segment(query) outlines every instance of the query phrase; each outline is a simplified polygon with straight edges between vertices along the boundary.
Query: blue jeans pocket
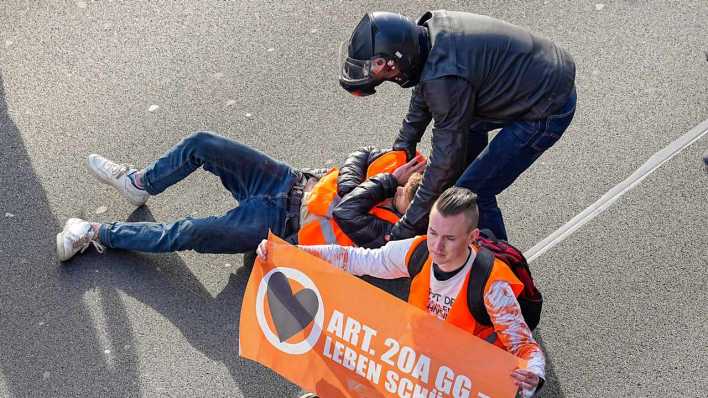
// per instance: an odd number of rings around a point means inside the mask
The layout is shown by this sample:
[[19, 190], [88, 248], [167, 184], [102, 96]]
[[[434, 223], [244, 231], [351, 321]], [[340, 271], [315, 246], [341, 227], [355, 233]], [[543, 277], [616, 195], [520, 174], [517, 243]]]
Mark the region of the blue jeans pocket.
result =
[[536, 152], [543, 152], [555, 144], [560, 138], [571, 122], [575, 111], [575, 105], [573, 104], [570, 110], [564, 109], [563, 113], [549, 116], [542, 125], [545, 126], [543, 130], [530, 140], [530, 145]]
[[550, 132], [543, 132], [535, 137], [530, 144], [533, 149], [538, 152], [543, 152], [549, 148], [557, 142], [560, 138], [561, 134]]

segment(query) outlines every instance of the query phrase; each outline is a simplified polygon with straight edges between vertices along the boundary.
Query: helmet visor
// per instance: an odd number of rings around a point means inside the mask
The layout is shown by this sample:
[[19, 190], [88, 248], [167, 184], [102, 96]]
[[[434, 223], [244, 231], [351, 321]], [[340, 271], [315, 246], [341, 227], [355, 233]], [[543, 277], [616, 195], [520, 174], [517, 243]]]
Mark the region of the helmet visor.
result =
[[371, 71], [371, 60], [358, 60], [347, 57], [341, 61], [342, 68], [341, 73], [343, 78], [350, 82], [366, 81], [374, 78], [373, 77]]
[[371, 60], [361, 60], [352, 58], [348, 56], [348, 52], [346, 48], [348, 42], [342, 42], [339, 48], [339, 60], [338, 65], [341, 65], [339, 76], [340, 84], [352, 93], [354, 90], [372, 94], [376, 91], [372, 88], [383, 82], [374, 77], [372, 71], [372, 64]]

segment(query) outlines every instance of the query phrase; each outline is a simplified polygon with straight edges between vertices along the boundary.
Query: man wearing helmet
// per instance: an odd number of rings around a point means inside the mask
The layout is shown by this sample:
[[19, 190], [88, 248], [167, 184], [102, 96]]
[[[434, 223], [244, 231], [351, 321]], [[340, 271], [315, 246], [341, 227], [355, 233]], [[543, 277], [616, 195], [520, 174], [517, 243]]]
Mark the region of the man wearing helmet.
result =
[[[355, 29], [348, 43], [347, 54], [341, 62], [340, 85], [352, 94], [362, 96], [374, 94], [376, 86], [385, 81], [393, 81], [405, 88], [414, 87], [409, 108], [393, 147], [406, 150], [411, 157], [428, 124], [433, 121], [432, 151], [422, 184], [406, 214], [393, 228], [390, 239], [403, 239], [425, 232], [431, 205], [444, 189], [454, 184], [470, 189], [478, 195], [481, 228], [491, 229], [499, 238], [508, 239], [496, 196], [505, 189], [545, 151], [557, 141], [572, 121], [576, 102], [574, 61], [568, 53], [547, 39], [503, 21], [477, 14], [438, 10], [427, 12], [415, 22], [401, 15], [387, 12], [375, 12], [365, 15]], [[488, 132], [500, 128], [500, 132], [489, 143]]]

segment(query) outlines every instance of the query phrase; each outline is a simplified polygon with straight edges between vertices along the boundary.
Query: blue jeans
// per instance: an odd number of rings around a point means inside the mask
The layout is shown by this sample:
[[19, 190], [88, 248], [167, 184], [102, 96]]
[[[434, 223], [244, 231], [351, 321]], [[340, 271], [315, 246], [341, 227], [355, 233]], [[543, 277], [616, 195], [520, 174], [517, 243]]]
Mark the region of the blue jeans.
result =
[[147, 192], [155, 196], [201, 167], [218, 176], [240, 205], [221, 216], [212, 216], [200, 219], [186, 218], [167, 224], [148, 222], [119, 222], [100, 226], [99, 239], [107, 247], [146, 252], [167, 252], [191, 249], [202, 253], [240, 253], [255, 250], [262, 239], [266, 238], [269, 229], [279, 236], [283, 236], [290, 217], [299, 217], [299, 209], [288, 209], [288, 196], [299, 174], [293, 168], [243, 144], [208, 132], [196, 132], [187, 137], [143, 171], [143, 183]]
[[[470, 135], [467, 141], [467, 152], [468, 166], [454, 185], [467, 188], [476, 193], [478, 197], [479, 219], [479, 228], [488, 228], [500, 239], [508, 240], [501, 211], [497, 204], [496, 196], [513, 183], [519, 175], [523, 172], [546, 150], [558, 141], [573, 119], [576, 106], [576, 94], [574, 90], [564, 106], [558, 111], [544, 119], [532, 121], [515, 121], [504, 123], [483, 121], [479, 120], [474, 122], [470, 129]], [[503, 128], [488, 145], [488, 132], [498, 128]]]

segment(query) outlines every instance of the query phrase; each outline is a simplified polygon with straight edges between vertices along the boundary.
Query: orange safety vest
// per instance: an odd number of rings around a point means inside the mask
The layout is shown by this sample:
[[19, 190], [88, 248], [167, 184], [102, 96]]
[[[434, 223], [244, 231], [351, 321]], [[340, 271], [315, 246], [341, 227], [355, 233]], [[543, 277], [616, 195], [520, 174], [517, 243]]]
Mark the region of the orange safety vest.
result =
[[[354, 246], [353, 242], [336, 223], [332, 216], [332, 211], [341, 199], [337, 194], [337, 180], [339, 173], [338, 168], [332, 168], [325, 176], [321, 178], [309, 193], [305, 204], [309, 214], [303, 222], [298, 233], [298, 243], [303, 245], [336, 244], [347, 246]], [[381, 155], [367, 167], [366, 179], [383, 172], [392, 172], [398, 167], [406, 163], [406, 153], [402, 151], [390, 151]], [[391, 223], [396, 223], [400, 217], [392, 211], [376, 205], [369, 213]]]
[[[467, 294], [469, 286], [469, 273], [447, 316], [446, 321], [452, 324], [472, 333], [476, 336], [505, 349], [504, 345], [497, 338], [493, 327], [477, 323], [468, 306]], [[429, 255], [421, 270], [412, 280], [408, 299], [409, 303], [427, 312], [432, 264], [432, 257]], [[495, 258], [490, 274], [484, 289], [485, 295], [489, 290], [492, 284], [497, 281], [505, 281], [509, 283], [514, 293], [517, 297], [523, 289], [524, 285], [504, 262]], [[425, 236], [417, 236], [410, 248], [415, 248], [420, 240], [428, 238]], [[410, 249], [405, 257], [407, 265], [414, 250]], [[475, 250], [480, 249], [475, 246]]]

